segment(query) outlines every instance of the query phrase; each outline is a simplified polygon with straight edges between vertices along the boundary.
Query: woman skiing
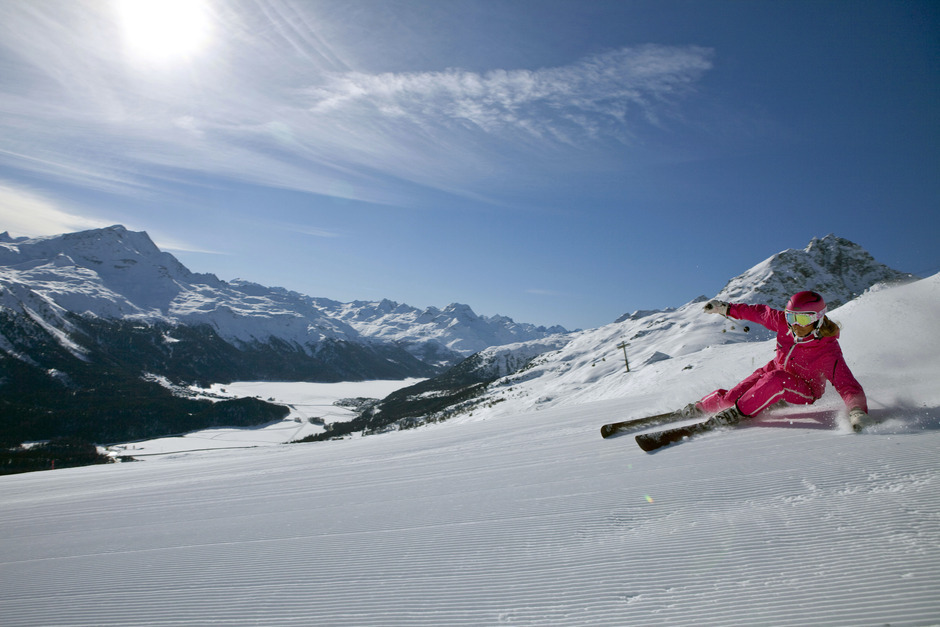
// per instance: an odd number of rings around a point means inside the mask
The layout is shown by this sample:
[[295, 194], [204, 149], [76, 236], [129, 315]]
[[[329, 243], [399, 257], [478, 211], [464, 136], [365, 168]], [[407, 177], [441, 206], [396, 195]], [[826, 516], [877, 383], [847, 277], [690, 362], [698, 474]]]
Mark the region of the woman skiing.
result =
[[867, 423], [868, 409], [865, 393], [845, 362], [838, 340], [840, 328], [826, 316], [827, 308], [822, 296], [812, 291], [803, 291], [791, 296], [784, 312], [765, 305], [732, 304], [712, 299], [703, 307], [706, 313], [723, 315], [730, 318], [747, 320], [764, 326], [777, 334], [777, 345], [774, 359], [729, 390], [719, 389], [684, 409], [681, 413], [691, 416], [715, 412], [709, 423], [730, 425], [757, 414], [779, 401], [795, 404], [812, 404], [824, 394], [827, 380], [831, 382], [846, 404], [853, 429], [859, 430]]

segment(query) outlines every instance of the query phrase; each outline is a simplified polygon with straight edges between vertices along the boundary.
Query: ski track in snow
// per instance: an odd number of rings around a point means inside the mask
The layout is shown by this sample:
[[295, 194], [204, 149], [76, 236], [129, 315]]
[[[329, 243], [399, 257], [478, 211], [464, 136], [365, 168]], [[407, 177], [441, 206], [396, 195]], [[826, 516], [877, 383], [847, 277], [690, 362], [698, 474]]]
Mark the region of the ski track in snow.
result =
[[940, 434], [936, 420], [917, 433], [853, 436], [831, 431], [759, 427], [705, 436], [701, 441], [646, 456], [626, 436], [604, 442], [587, 426], [626, 405], [608, 402], [496, 421], [430, 428], [348, 441], [200, 455], [144, 463], [75, 469], [1, 478], [2, 586], [0, 610], [4, 625], [491, 625], [770, 625], [926, 625], [940, 618], [940, 472], [935, 461]]
[[[940, 393], [935, 307], [909, 317], [920, 334], [869, 334], [842, 343], [857, 375], [864, 383], [879, 423], [857, 436], [845, 426], [839, 397], [830, 391], [817, 405], [774, 412], [743, 428], [714, 433], [646, 455], [628, 435], [602, 440], [597, 430], [602, 423], [647, 414], [660, 391], [500, 417], [444, 423], [401, 432], [322, 443], [170, 455], [141, 462], [0, 477], [0, 622], [6, 627], [221, 625], [472, 625], [919, 626], [940, 624]], [[846, 314], [847, 328], [856, 333], [883, 311], [884, 297], [876, 295]], [[918, 302], [936, 305], [938, 280], [916, 289], [933, 289]], [[711, 355], [741, 355], [740, 347]]]

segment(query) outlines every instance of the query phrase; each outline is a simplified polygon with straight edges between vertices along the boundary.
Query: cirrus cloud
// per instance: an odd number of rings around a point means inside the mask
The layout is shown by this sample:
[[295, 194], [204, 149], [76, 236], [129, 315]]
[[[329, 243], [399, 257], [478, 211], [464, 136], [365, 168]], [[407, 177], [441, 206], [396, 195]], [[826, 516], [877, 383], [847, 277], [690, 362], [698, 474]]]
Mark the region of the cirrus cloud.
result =
[[310, 112], [320, 115], [329, 115], [358, 107], [369, 108], [378, 116], [407, 119], [420, 127], [434, 121], [441, 123], [467, 123], [489, 133], [515, 130], [545, 138], [563, 138], [573, 142], [581, 136], [595, 137], [603, 126], [616, 131], [640, 121], [657, 124], [674, 98], [688, 91], [704, 72], [712, 67], [712, 50], [704, 48], [646, 45], [617, 50], [589, 57], [566, 66], [536, 70], [496, 70], [480, 73], [457, 69], [435, 72], [366, 74], [361, 72], [348, 72], [329, 75], [325, 83], [305, 90], [311, 101]]

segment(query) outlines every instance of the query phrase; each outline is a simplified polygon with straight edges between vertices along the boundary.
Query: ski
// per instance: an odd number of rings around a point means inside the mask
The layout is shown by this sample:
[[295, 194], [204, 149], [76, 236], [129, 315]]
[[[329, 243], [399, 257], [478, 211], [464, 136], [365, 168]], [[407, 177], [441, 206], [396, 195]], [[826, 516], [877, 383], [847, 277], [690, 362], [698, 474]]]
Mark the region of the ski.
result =
[[640, 434], [634, 437], [640, 448], [647, 452], [651, 452], [679, 441], [713, 430], [719, 426], [709, 421], [702, 422], [660, 431]]
[[645, 428], [652, 427], [683, 419], [684, 417], [679, 410], [670, 412], [613, 423], [603, 425], [600, 430], [603, 438], [608, 438], [626, 432], [631, 432], [641, 428]]
[[[636, 443], [645, 451], [651, 452], [682, 440], [724, 427], [732, 427], [748, 417], [742, 415], [736, 409], [729, 415], [730, 409], [718, 413], [705, 421], [657, 431], [639, 434], [635, 436]], [[871, 419], [867, 414], [863, 417], [856, 417], [852, 422], [853, 430], [858, 433], [871, 423]], [[781, 402], [776, 404], [760, 415], [765, 418], [774, 415], [774, 410], [782, 407], [786, 407], [786, 403]]]

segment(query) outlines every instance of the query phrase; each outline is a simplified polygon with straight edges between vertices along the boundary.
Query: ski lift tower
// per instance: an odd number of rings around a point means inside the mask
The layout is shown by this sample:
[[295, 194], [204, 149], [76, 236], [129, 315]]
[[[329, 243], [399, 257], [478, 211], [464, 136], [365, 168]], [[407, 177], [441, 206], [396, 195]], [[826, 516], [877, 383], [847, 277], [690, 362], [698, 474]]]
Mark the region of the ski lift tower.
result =
[[622, 342], [616, 347], [623, 350], [626, 370], [626, 372], [630, 372], [629, 363], [627, 354], [626, 350], [627, 344], [626, 342]]

